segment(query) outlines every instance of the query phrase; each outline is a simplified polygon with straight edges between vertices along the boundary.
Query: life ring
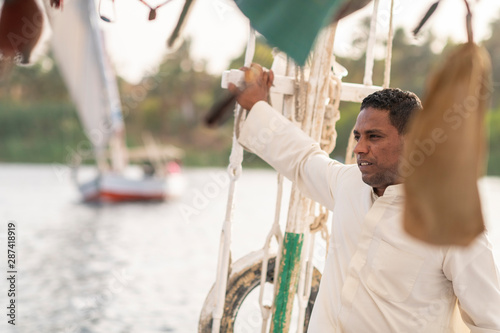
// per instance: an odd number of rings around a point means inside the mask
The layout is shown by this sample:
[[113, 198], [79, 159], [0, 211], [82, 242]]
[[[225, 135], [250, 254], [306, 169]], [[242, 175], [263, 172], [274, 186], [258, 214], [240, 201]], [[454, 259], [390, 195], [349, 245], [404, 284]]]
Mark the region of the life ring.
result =
[[[227, 284], [224, 308], [224, 313], [221, 322], [220, 332], [230, 333], [234, 332], [235, 324], [238, 313], [247, 296], [256, 288], [260, 285], [263, 257], [263, 251], [253, 252], [234, 263], [231, 267]], [[212, 313], [216, 304], [215, 285], [214, 283], [205, 301], [201, 312], [198, 329], [198, 333], [211, 333], [213, 320]], [[306, 311], [304, 323], [304, 332], [306, 332], [314, 303], [319, 289], [319, 285], [321, 278], [321, 273], [314, 267], [310, 295]], [[267, 271], [266, 282], [270, 283], [274, 283], [274, 277], [276, 258], [275, 255], [268, 260], [268, 267]]]

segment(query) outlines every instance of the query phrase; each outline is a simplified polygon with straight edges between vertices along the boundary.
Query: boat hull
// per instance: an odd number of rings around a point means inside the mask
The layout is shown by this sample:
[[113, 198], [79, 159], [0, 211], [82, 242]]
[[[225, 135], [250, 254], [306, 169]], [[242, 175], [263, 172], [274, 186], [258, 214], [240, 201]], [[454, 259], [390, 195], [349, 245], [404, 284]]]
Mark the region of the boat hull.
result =
[[182, 175], [175, 174], [162, 178], [153, 177], [133, 178], [118, 174], [104, 173], [89, 181], [79, 185], [79, 189], [82, 194], [84, 201], [91, 202], [116, 202], [139, 201], [160, 201], [177, 197], [182, 193]]

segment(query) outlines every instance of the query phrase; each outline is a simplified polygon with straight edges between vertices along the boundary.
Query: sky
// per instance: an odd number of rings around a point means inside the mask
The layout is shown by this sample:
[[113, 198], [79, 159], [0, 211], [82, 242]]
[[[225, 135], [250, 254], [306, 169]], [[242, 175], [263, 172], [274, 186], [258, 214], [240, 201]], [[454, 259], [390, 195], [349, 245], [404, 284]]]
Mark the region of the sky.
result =
[[[116, 0], [116, 21], [112, 23], [101, 22], [101, 26], [105, 33], [106, 44], [112, 61], [118, 74], [130, 82], [138, 82], [145, 73], [154, 72], [166, 53], [174, 51], [167, 49], [166, 42], [176, 23], [184, 1], [174, 0], [158, 9], [156, 21], [148, 21], [149, 9], [137, 0]], [[206, 61], [208, 71], [214, 74], [219, 74], [227, 68], [230, 60], [240, 55], [245, 47], [250, 23], [241, 13], [232, 0], [197, 0], [194, 6], [183, 33], [184, 38], [189, 37], [192, 41], [192, 57], [196, 60]], [[442, 0], [438, 8], [423, 30], [431, 30], [438, 38], [437, 50], [442, 47], [446, 39], [450, 38], [457, 42], [466, 40], [465, 22], [465, 8], [463, 0]], [[401, 26], [408, 32], [412, 31], [434, 0], [395, 0], [394, 22], [395, 26]], [[489, 23], [500, 15], [500, 0], [469, 0], [474, 11], [473, 28], [476, 41], [489, 37]], [[370, 3], [366, 8], [340, 21], [336, 34], [335, 53], [339, 55], [346, 55], [353, 52], [349, 47], [351, 39], [362, 18], [370, 15], [374, 4]], [[378, 32], [381, 39], [387, 34], [390, 0], [380, 0]], [[153, 7], [164, 2], [166, 0], [145, 0]], [[102, 0], [104, 4], [112, 0]]]

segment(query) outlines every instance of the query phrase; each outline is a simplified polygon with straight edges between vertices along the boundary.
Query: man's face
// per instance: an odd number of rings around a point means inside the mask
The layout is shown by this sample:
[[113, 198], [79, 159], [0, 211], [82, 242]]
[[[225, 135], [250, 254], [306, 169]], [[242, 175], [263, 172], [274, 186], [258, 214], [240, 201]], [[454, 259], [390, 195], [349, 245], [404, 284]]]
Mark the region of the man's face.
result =
[[398, 168], [399, 160], [403, 150], [404, 138], [390, 122], [388, 111], [366, 107], [358, 115], [354, 130], [354, 135], [356, 139], [357, 143], [354, 149], [358, 166], [362, 174], [362, 180], [367, 184], [373, 187], [378, 195], [382, 195], [387, 186], [400, 183], [401, 180], [398, 174]]

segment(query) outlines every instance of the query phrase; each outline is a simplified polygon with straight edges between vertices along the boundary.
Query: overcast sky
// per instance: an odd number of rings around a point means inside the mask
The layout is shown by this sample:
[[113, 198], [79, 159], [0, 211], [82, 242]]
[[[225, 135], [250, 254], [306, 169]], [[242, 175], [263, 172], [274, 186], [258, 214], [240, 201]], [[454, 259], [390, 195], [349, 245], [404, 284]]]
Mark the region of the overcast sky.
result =
[[[156, 21], [147, 21], [149, 9], [137, 0], [121, 0], [116, 2], [117, 21], [113, 23], [102, 22], [102, 26], [105, 31], [108, 49], [118, 74], [130, 81], [137, 82], [146, 71], [153, 71], [167, 51], [165, 42], [174, 27], [184, 1], [175, 0], [158, 9]], [[192, 54], [195, 59], [206, 59], [210, 72], [218, 73], [226, 68], [229, 60], [241, 54], [245, 46], [248, 32], [248, 22], [231, 0], [197, 0], [183, 34], [192, 38]], [[465, 10], [463, 0], [442, 0], [436, 12], [428, 23], [425, 29], [431, 29], [442, 41], [449, 37], [456, 41], [466, 41], [466, 36], [464, 20]], [[407, 31], [411, 31], [434, 0], [395, 0], [395, 26], [404, 26]], [[500, 0], [470, 0], [474, 5], [474, 31], [476, 39], [486, 38], [489, 34], [489, 22], [500, 14]], [[341, 21], [337, 30], [335, 52], [341, 54], [349, 51], [350, 39], [361, 19], [371, 12], [373, 5], [369, 4], [365, 9]], [[390, 0], [380, 0], [380, 10], [385, 14], [389, 12]], [[387, 20], [381, 19], [377, 28], [380, 33], [387, 33]], [[165, 0], [145, 0], [153, 7]]]

